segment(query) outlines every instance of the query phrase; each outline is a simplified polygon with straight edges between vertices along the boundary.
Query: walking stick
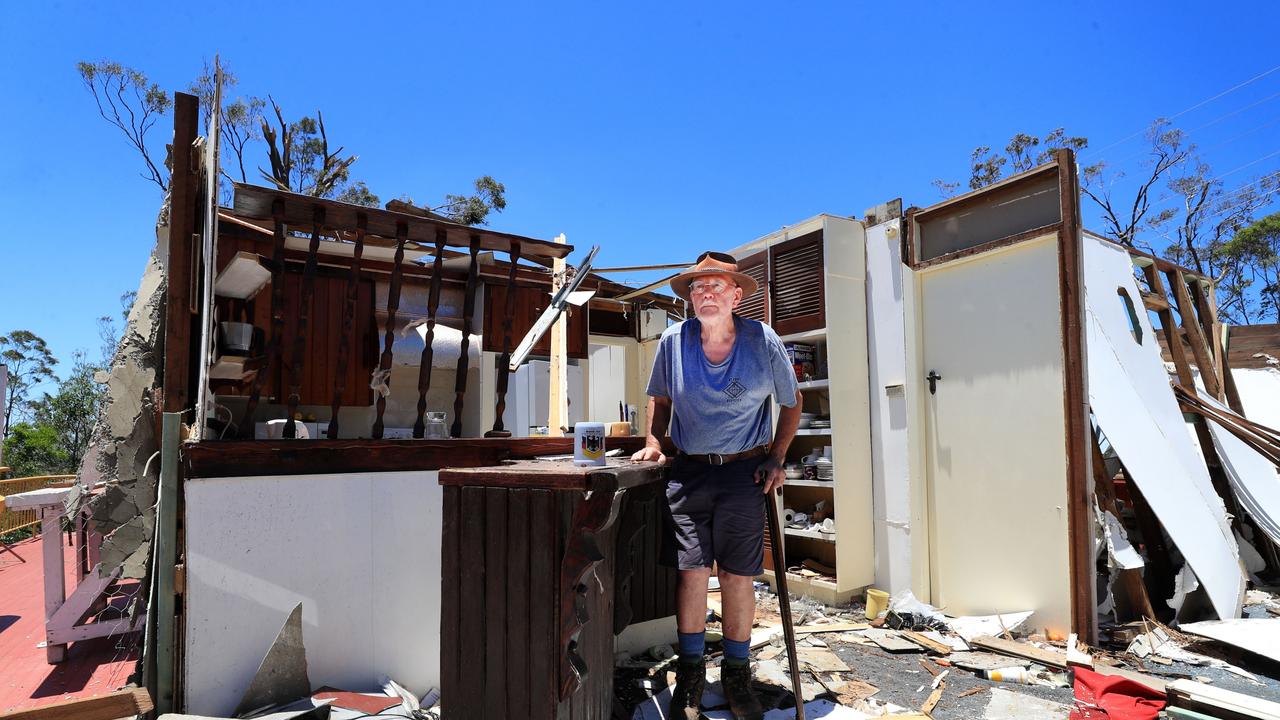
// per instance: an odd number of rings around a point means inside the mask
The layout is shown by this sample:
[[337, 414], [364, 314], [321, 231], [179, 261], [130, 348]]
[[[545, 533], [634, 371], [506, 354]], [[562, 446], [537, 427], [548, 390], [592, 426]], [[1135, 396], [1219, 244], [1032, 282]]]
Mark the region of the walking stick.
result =
[[766, 500], [767, 517], [776, 586], [793, 690], [796, 703], [796, 720], [805, 720], [804, 701], [801, 684], [795, 637], [787, 587], [785, 559], [782, 544], [782, 538], [776, 500], [769, 496]]

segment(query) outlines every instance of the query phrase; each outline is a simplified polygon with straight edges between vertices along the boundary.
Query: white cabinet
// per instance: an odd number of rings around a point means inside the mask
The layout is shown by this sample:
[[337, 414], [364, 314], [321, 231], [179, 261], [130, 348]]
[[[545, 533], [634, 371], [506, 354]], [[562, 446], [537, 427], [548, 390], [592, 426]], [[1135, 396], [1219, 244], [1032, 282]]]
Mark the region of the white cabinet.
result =
[[[531, 427], [546, 426], [549, 415], [549, 389], [550, 373], [549, 362], [544, 360], [531, 360], [522, 365], [515, 373], [511, 374], [503, 419], [504, 426], [516, 437], [529, 437]], [[585, 388], [581, 367], [571, 364], [566, 367], [570, 425], [585, 420], [582, 413]]]

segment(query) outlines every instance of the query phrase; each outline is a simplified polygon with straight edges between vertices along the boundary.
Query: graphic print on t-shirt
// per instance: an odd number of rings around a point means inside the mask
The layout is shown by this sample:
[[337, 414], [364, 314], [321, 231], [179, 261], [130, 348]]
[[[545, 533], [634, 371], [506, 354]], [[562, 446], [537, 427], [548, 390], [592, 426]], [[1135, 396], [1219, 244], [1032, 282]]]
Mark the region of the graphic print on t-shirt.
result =
[[724, 391], [731, 399], [736, 399], [742, 395], [747, 389], [737, 378], [732, 378], [731, 381]]

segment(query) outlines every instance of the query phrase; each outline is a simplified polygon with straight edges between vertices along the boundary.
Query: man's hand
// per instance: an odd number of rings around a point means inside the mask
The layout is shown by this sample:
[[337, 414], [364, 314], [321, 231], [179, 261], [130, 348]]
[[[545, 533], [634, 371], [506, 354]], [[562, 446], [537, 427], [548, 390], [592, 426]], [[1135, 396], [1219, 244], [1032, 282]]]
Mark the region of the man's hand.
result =
[[770, 456], [755, 471], [755, 483], [764, 485], [763, 493], [767, 494], [776, 490], [780, 490], [785, 480], [785, 474], [781, 462]]
[[659, 448], [655, 448], [650, 446], [646, 446], [633, 454], [631, 458], [633, 462], [652, 461], [656, 461], [660, 466], [668, 462], [666, 457]]

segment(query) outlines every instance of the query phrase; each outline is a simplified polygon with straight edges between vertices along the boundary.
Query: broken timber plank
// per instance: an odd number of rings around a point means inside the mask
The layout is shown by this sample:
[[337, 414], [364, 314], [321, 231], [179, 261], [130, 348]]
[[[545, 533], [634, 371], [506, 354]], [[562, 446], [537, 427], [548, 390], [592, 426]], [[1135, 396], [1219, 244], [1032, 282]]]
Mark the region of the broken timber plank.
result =
[[934, 709], [940, 700], [945, 689], [946, 683], [945, 679], [940, 681], [937, 688], [936, 687], [925, 702], [921, 707], [921, 712], [928, 714]]
[[969, 641], [971, 645], [1003, 654], [1024, 658], [1042, 664], [1065, 670], [1068, 666], [1066, 654], [1037, 647], [1028, 643], [1014, 641], [986, 636], [981, 636]]
[[904, 639], [898, 632], [877, 628], [871, 628], [861, 632], [862, 634], [884, 650], [895, 653], [904, 652], [922, 652], [922, 646]]
[[66, 701], [32, 709], [20, 710], [0, 715], [3, 720], [114, 720], [149, 713], [154, 707], [147, 691], [142, 688], [132, 688], [100, 696]]
[[920, 633], [909, 630], [900, 630], [900, 634], [909, 640], [936, 654], [943, 655], [948, 655], [952, 652], [952, 648], [945, 644], [932, 639]]

